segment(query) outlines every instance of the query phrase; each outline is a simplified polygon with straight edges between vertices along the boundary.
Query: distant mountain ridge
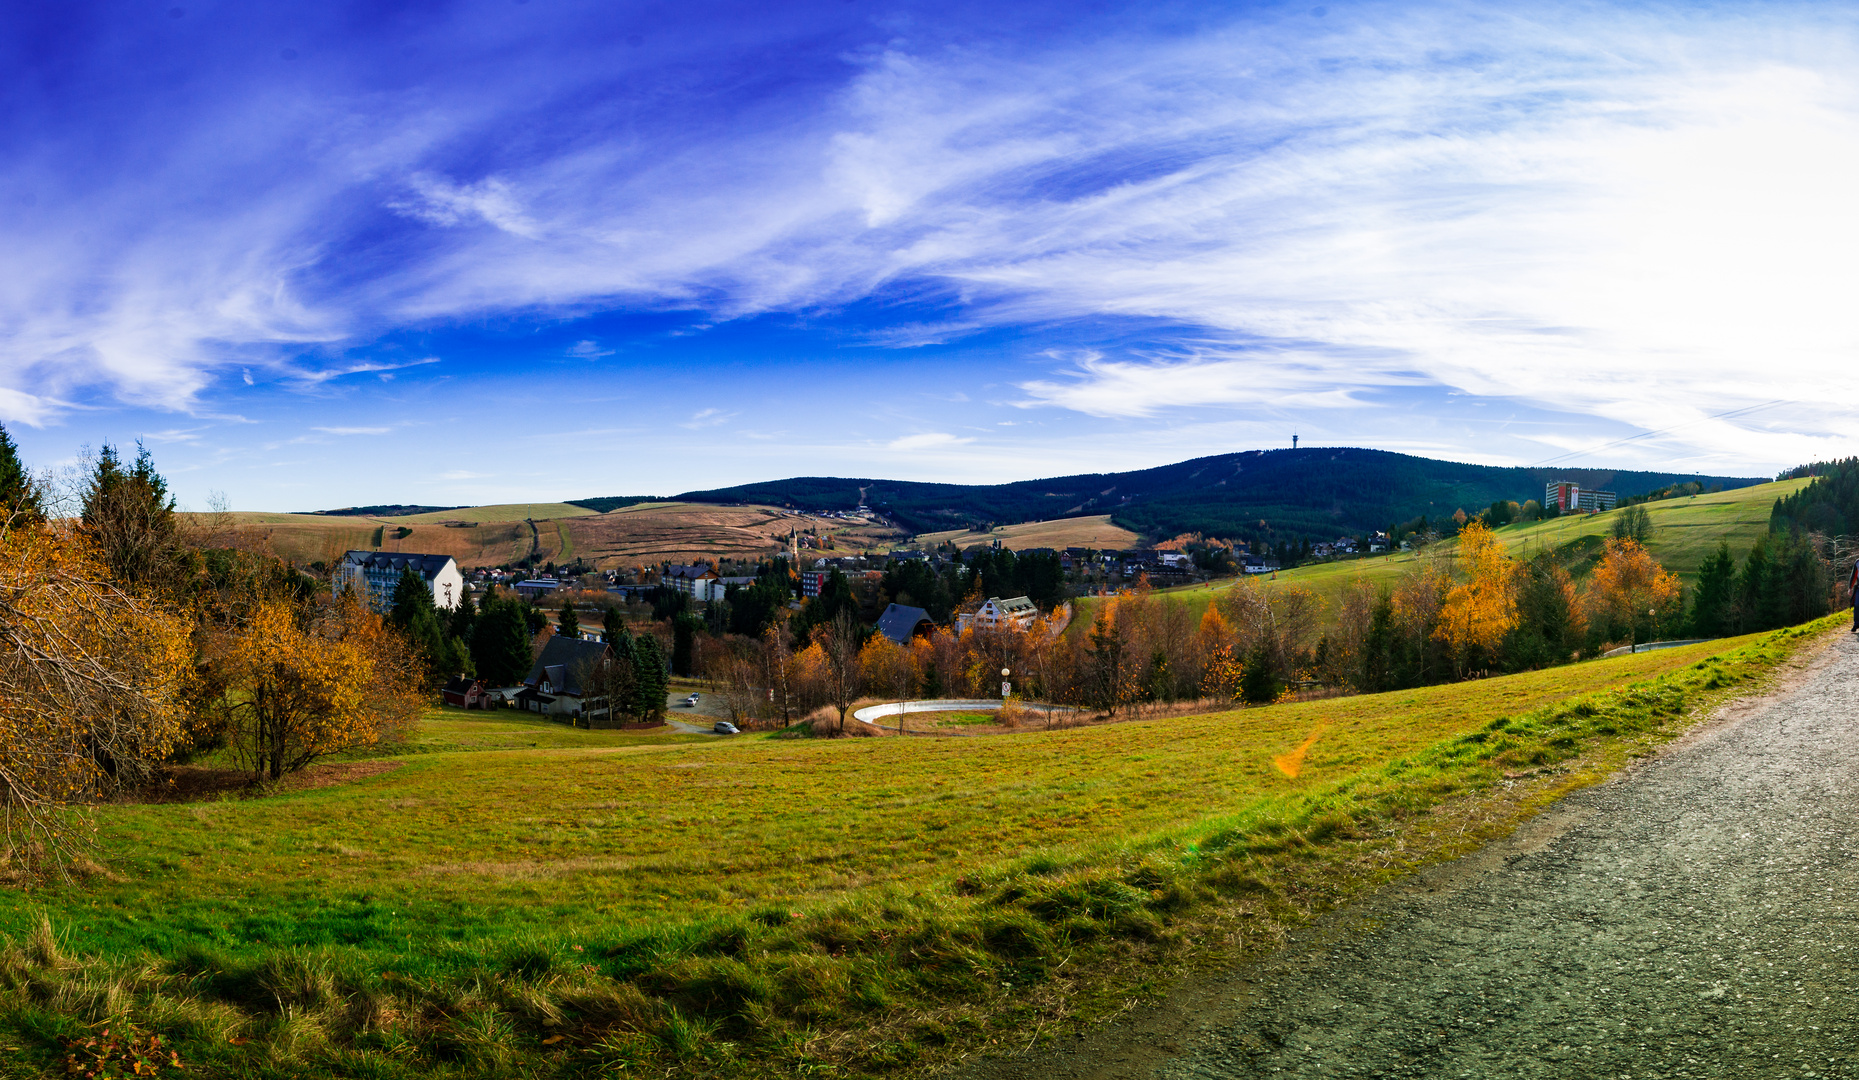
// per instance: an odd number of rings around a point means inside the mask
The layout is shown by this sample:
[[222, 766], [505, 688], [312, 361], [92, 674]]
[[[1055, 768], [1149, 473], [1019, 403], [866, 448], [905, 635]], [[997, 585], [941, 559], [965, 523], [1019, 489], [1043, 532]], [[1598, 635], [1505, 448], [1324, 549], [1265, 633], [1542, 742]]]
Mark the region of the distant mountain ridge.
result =
[[679, 502], [763, 503], [813, 510], [845, 510], [864, 505], [879, 509], [915, 533], [1106, 513], [1118, 524], [1156, 538], [1193, 531], [1230, 538], [1335, 536], [1384, 529], [1417, 516], [1444, 517], [1461, 508], [1472, 514], [1499, 499], [1541, 501], [1546, 483], [1565, 480], [1631, 497], [1689, 480], [1729, 489], [1767, 482], [1768, 477], [1732, 477], [1634, 470], [1500, 467], [1456, 463], [1372, 449], [1316, 447], [1221, 454], [1143, 470], [1069, 476], [992, 485], [945, 484], [860, 478], [800, 477], [680, 494]]
[[435, 506], [408, 504], [383, 504], [376, 505], [327, 510], [305, 511], [299, 513], [321, 516], [405, 516], [469, 508], [458, 506]]

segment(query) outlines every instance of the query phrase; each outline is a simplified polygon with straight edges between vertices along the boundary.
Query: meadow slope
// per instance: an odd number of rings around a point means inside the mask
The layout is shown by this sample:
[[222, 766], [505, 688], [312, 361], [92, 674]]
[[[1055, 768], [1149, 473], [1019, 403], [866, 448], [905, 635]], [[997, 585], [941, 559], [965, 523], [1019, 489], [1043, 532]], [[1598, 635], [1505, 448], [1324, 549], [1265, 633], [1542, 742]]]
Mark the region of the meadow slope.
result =
[[[1759, 485], [1711, 494], [1645, 504], [1653, 530], [1646, 547], [1653, 556], [1691, 587], [1700, 564], [1725, 540], [1740, 560], [1757, 538], [1767, 533], [1773, 501], [1812, 482], [1806, 478]], [[1327, 614], [1338, 611], [1340, 594], [1357, 579], [1376, 585], [1390, 584], [1434, 560], [1450, 571], [1456, 552], [1456, 540], [1447, 540], [1426, 550], [1307, 565], [1280, 572], [1259, 582], [1265, 588], [1294, 584], [1313, 590], [1325, 603]], [[1585, 576], [1617, 519], [1615, 514], [1570, 515], [1547, 521], [1512, 524], [1495, 531], [1512, 556], [1524, 559], [1545, 551], [1563, 551], [1578, 579]], [[1157, 594], [1189, 605], [1198, 613], [1217, 592], [1234, 586], [1231, 578], [1203, 584], [1159, 590]], [[1088, 614], [1094, 603], [1088, 599], [1081, 602], [1081, 612]]]
[[[103, 1015], [174, 1040], [194, 1062], [247, 1075], [578, 1075], [591, 1067], [649, 1067], [692, 1075], [771, 1075], [819, 1065], [872, 1076], [981, 1039], [1036, 1007], [1011, 987], [1042, 986], [1039, 1008], [1089, 1012], [1094, 993], [1149, 978], [1202, 910], [1241, 920], [1221, 941], [1258, 944], [1338, 895], [1482, 833], [1434, 829], [1426, 808], [1522, 776], [1545, 798], [1580, 779], [1561, 763], [1589, 748], [1664, 736], [1704, 702], [1760, 675], [1810, 638], [1792, 630], [1470, 683], [1184, 718], [988, 738], [801, 740], [581, 732], [522, 716], [433, 713], [406, 746], [369, 762], [391, 770], [335, 786], [258, 799], [102, 808], [95, 817], [102, 870], [83, 882], [12, 893], [0, 906], [0, 1023], [50, 1067], [58, 1040]], [[1366, 863], [1359, 852], [1398, 846]]]

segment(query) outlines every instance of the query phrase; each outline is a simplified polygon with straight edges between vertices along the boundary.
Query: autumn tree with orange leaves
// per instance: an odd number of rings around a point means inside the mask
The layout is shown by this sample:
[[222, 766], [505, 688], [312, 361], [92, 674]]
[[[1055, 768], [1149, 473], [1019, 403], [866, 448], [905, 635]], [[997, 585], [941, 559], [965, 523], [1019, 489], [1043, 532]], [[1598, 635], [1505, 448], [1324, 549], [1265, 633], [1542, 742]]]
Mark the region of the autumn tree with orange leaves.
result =
[[1629, 638], [1634, 645], [1651, 638], [1659, 625], [1676, 619], [1681, 613], [1681, 587], [1678, 577], [1666, 571], [1634, 538], [1607, 538], [1602, 559], [1592, 575], [1587, 596], [1587, 606], [1592, 627], [1608, 641]]
[[52, 521], [0, 505], [0, 802], [5, 804], [0, 867], [29, 875], [63, 870], [84, 844], [85, 834], [66, 809], [117, 789], [143, 784], [180, 739], [192, 661], [187, 622], [160, 603], [128, 592], [114, 582], [93, 540], [71, 521]]
[[246, 766], [274, 781], [329, 754], [382, 741], [411, 724], [422, 704], [422, 674], [417, 656], [386, 621], [346, 591], [329, 602], [304, 602], [273, 594], [256, 598], [244, 623], [217, 638], [208, 667], [224, 692], [218, 700], [230, 745]]
[[1495, 659], [1506, 636], [1517, 624], [1516, 565], [1492, 531], [1480, 520], [1468, 521], [1459, 536], [1459, 555], [1465, 568], [1465, 579], [1449, 589], [1440, 607], [1434, 633], [1450, 647], [1456, 672], [1462, 676], [1468, 669], [1485, 666]]

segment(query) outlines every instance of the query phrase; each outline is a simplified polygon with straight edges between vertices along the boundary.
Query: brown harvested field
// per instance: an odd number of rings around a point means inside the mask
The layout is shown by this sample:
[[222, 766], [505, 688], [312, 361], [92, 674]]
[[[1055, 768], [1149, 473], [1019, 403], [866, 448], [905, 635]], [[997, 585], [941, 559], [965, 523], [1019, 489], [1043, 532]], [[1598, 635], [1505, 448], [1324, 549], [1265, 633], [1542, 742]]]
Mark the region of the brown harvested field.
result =
[[1014, 550], [1033, 548], [1061, 549], [1072, 546], [1100, 549], [1121, 549], [1133, 546], [1138, 540], [1137, 534], [1112, 523], [1109, 514], [1028, 523], [998, 527], [989, 532], [955, 530], [919, 535], [915, 541], [922, 545], [933, 545], [949, 540], [962, 547], [999, 540], [1004, 547]]
[[[350, 549], [418, 552], [451, 555], [464, 567], [506, 564], [522, 558], [531, 548], [530, 527], [521, 520], [482, 523], [471, 527], [455, 527], [408, 518], [380, 518], [262, 513], [235, 513], [227, 515], [234, 542], [248, 549], [264, 548], [304, 566], [315, 562], [332, 563]], [[196, 528], [209, 529], [210, 515], [185, 515]], [[448, 514], [463, 522], [468, 511], [455, 511]], [[397, 535], [402, 528], [411, 530], [404, 538]]]
[[[515, 564], [535, 547], [541, 559], [560, 563], [583, 557], [606, 569], [699, 559], [750, 558], [779, 552], [789, 531], [833, 533], [840, 553], [853, 553], [879, 544], [879, 538], [845, 528], [844, 523], [758, 506], [715, 506], [669, 502], [640, 503], [602, 514], [559, 504], [535, 504], [535, 510], [553, 515], [535, 519], [533, 531], [522, 515], [524, 504], [465, 509], [401, 517], [347, 517], [270, 513], [232, 513], [226, 520], [241, 547], [263, 547], [301, 564], [333, 562], [349, 549], [419, 552], [450, 555], [464, 568]], [[211, 528], [211, 515], [186, 515], [198, 529]]]
[[834, 533], [839, 553], [854, 553], [872, 545], [865, 538], [848, 534], [839, 523], [762, 506], [725, 506], [668, 502], [638, 504], [595, 516], [567, 519], [542, 532], [544, 558], [588, 558], [604, 569], [696, 559], [749, 558], [778, 552], [791, 530]]

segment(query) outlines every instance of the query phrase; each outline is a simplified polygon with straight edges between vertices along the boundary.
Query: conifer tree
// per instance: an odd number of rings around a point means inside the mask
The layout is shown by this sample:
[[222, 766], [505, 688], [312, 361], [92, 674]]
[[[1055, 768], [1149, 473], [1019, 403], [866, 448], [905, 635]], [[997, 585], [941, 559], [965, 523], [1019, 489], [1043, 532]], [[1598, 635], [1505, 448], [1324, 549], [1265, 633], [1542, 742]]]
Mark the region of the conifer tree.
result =
[[435, 610], [430, 587], [420, 573], [410, 565], [404, 567], [394, 589], [391, 600], [390, 619], [395, 626], [404, 630], [410, 627], [421, 612], [432, 614]]
[[573, 639], [579, 638], [580, 633], [578, 617], [572, 602], [565, 602], [557, 621], [557, 634]]
[[114, 447], [105, 443], [93, 463], [92, 474], [83, 494], [81, 519], [117, 582], [138, 590], [168, 591], [178, 588], [189, 566], [190, 552], [180, 534], [174, 500], [170, 497], [165, 480], [156, 472], [147, 448], [138, 444], [138, 454], [133, 466], [125, 468]]
[[17, 448], [4, 426], [0, 424], [0, 518], [15, 512], [34, 519], [40, 517], [40, 501], [36, 487], [18, 455]]
[[1730, 607], [1736, 589], [1736, 563], [1726, 541], [1720, 541], [1718, 550], [1700, 566], [1691, 617], [1691, 632], [1700, 637], [1718, 637], [1728, 632], [1731, 615]]
[[471, 646], [471, 658], [478, 674], [493, 686], [512, 686], [526, 678], [532, 665], [530, 634], [522, 607], [515, 601], [496, 599], [487, 602], [476, 620]]
[[632, 640], [634, 679], [632, 712], [644, 721], [663, 715], [668, 687], [668, 677], [662, 648], [654, 634], [642, 633]]

